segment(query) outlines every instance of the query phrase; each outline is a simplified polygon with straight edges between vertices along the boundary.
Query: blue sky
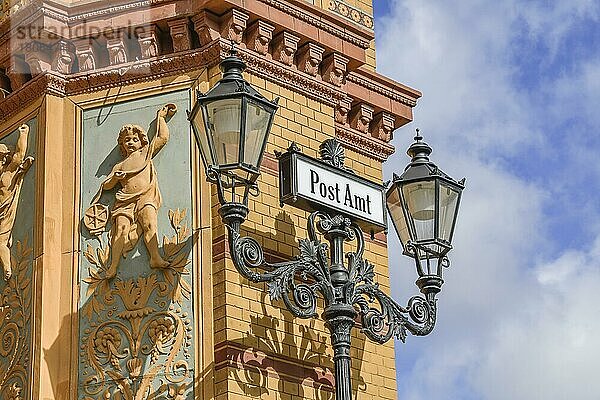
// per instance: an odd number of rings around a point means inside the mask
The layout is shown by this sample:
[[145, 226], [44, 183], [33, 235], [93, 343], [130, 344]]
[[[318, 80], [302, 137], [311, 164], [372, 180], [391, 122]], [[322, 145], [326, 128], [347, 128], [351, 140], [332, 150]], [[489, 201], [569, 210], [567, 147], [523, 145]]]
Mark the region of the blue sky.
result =
[[[424, 92], [414, 112], [414, 122], [394, 132], [397, 152], [385, 165], [386, 175], [402, 170], [408, 160], [404, 152], [417, 126], [434, 149], [433, 158], [443, 170], [456, 178], [467, 177], [467, 181], [451, 261], [439, 302], [440, 314], [436, 330], [427, 338], [411, 338], [396, 347], [399, 400], [486, 399], [510, 400], [599, 399], [600, 380], [595, 376], [600, 369], [600, 306], [594, 294], [600, 289], [600, 63], [600, 2], [587, 0], [555, 1], [499, 1], [467, 0], [459, 2], [416, 0], [375, 1], [378, 72]], [[391, 266], [394, 296], [402, 302], [414, 293], [415, 271], [408, 259]], [[392, 261], [398, 259], [399, 243], [390, 235]]]

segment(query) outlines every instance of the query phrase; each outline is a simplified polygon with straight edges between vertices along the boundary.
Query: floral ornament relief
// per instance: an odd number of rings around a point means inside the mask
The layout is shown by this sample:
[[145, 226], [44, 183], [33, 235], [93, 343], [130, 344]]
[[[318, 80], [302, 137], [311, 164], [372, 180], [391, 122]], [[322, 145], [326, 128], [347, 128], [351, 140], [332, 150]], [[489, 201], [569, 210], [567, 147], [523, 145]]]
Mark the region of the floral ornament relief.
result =
[[190, 272], [187, 267], [190, 262], [189, 253], [193, 237], [185, 220], [186, 210], [169, 210], [169, 219], [175, 235], [163, 237], [163, 249], [166, 259], [170, 260], [169, 266], [148, 275], [126, 280], [107, 278], [105, 272], [110, 266], [110, 247], [101, 241], [101, 246], [95, 249], [89, 243], [83, 255], [91, 264], [88, 270], [89, 277], [83, 280], [87, 285], [86, 302], [81, 309], [81, 315], [89, 321], [89, 326], [83, 332], [80, 356], [83, 362], [83, 372], [86, 377], [84, 383], [84, 399], [113, 399], [136, 400], [166, 397], [148, 397], [164, 391], [168, 398], [184, 399], [183, 394], [188, 387], [187, 382], [191, 376], [188, 363], [192, 341], [192, 325], [190, 317], [182, 305], [191, 300]]
[[33, 250], [26, 239], [22, 242], [17, 240], [11, 259], [13, 275], [0, 295], [0, 398], [10, 400], [21, 400], [28, 397], [27, 390], [29, 385], [30, 341], [30, 331], [32, 296], [31, 271]]

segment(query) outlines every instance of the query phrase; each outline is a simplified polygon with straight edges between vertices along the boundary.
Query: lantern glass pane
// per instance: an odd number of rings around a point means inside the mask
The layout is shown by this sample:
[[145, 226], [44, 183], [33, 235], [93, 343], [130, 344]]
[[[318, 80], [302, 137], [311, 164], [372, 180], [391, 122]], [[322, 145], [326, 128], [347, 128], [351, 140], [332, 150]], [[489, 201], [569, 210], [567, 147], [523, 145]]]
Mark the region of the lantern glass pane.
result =
[[203, 109], [199, 104], [198, 109], [192, 120], [192, 125], [196, 139], [199, 145], [201, 154], [204, 161], [207, 167], [214, 165], [214, 161], [210, 149], [207, 136], [205, 123]]
[[270, 112], [258, 104], [248, 101], [247, 105], [246, 120], [246, 132], [244, 158], [243, 162], [258, 169], [258, 164], [260, 161], [262, 153], [264, 141], [265, 141], [270, 120], [271, 114]]
[[208, 120], [215, 152], [216, 163], [220, 166], [231, 164], [237, 164], [239, 159], [239, 149], [242, 101], [241, 98], [231, 99], [217, 100], [207, 104], [207, 108]]
[[399, 191], [397, 188], [394, 188], [387, 197], [387, 204], [388, 210], [400, 239], [404, 246], [410, 239], [410, 235], [407, 222], [405, 218]]
[[457, 207], [459, 195], [459, 192], [455, 190], [448, 185], [440, 182], [439, 210], [440, 208], [439, 234], [438, 238], [449, 242], [451, 238]]
[[409, 183], [403, 187], [403, 196], [405, 199], [408, 210], [413, 220], [414, 224], [417, 241], [434, 239], [435, 215], [435, 185], [434, 181]]

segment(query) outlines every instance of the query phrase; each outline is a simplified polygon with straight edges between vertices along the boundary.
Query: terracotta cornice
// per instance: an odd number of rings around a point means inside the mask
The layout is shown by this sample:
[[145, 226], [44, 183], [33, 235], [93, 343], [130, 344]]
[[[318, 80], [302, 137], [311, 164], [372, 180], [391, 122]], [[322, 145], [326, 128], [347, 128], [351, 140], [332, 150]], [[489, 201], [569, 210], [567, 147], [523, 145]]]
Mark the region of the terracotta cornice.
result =
[[294, 68], [287, 67], [282, 64], [263, 57], [258, 57], [248, 51], [244, 51], [242, 56], [248, 65], [248, 70], [260, 77], [281, 85], [283, 87], [293, 90], [298, 91], [310, 99], [317, 100], [331, 106], [336, 105], [345, 95], [341, 89], [333, 85], [318, 80], [306, 73], [301, 72]]
[[358, 69], [349, 73], [347, 77], [348, 80], [358, 83], [374, 91], [385, 95], [395, 100], [403, 103], [412, 107], [416, 105], [417, 99], [423, 96], [421, 92], [393, 80], [374, 71], [364, 68], [358, 68]]
[[[74, 24], [80, 21], [88, 20], [92, 20], [106, 16], [113, 16], [120, 13], [127, 12], [141, 8], [146, 9], [161, 4], [175, 3], [175, 0], [141, 0], [137, 1], [123, 0], [119, 2], [111, 2], [113, 4], [98, 8], [98, 2], [90, 2], [83, 4], [68, 5], [48, 0], [43, 1], [37, 0], [44, 14], [58, 21], [68, 24]], [[48, 6], [43, 7], [44, 3]], [[187, 4], [187, 1], [182, 2]], [[121, 27], [115, 27], [116, 29]]]
[[73, 75], [67, 77], [67, 87], [66, 94], [71, 95], [87, 93], [119, 86], [124, 86], [189, 72], [218, 64], [224, 55], [219, 43], [215, 42], [202, 48], [182, 53], [134, 62]]
[[392, 155], [395, 151], [394, 146], [381, 140], [374, 138], [356, 130], [337, 124], [335, 126], [336, 138], [338, 138], [343, 146], [358, 153], [382, 162], [386, 161], [388, 157]]
[[[36, 98], [46, 91], [61, 96], [80, 94], [162, 78], [216, 65], [228, 54], [229, 42], [219, 39], [199, 49], [104, 68], [71, 75], [61, 75], [51, 71], [38, 75], [19, 89], [0, 102], [1, 118], [5, 119], [16, 110], [11, 104], [22, 105], [29, 102], [28, 98]], [[270, 81], [299, 92], [312, 99], [331, 105], [335, 104], [345, 95], [339, 88], [316, 79], [310, 75], [261, 56], [247, 49], [240, 49], [240, 55], [247, 63], [249, 72]]]
[[[347, 28], [347, 24], [333, 25], [338, 17], [325, 10], [301, 0], [207, 0], [192, 5], [208, 7], [190, 20], [192, 4], [187, 1], [159, 0], [143, 0], [131, 3], [119, 0], [102, 9], [90, 10], [97, 2], [73, 7], [58, 5], [51, 0], [35, 0], [15, 14], [12, 41], [5, 34], [0, 49], [0, 73], [10, 80], [9, 89], [14, 91], [31, 90], [32, 86], [20, 87], [29, 79], [48, 72], [61, 77], [65, 96], [153, 80], [214, 66], [229, 53], [230, 40], [237, 41], [240, 57], [246, 61], [249, 73], [334, 108], [334, 120], [341, 127], [337, 135], [356, 150], [377, 160], [385, 160], [393, 151], [393, 146], [380, 144], [391, 141], [393, 130], [413, 120], [412, 110], [422, 93], [360, 66], [365, 53], [363, 49], [320, 28], [327, 26], [346, 38], [360, 36], [360, 27]], [[103, 24], [113, 31], [112, 37], [104, 33], [106, 41], [90, 45], [92, 39], [77, 31], [88, 18], [96, 18], [96, 28]], [[19, 26], [47, 27], [42, 39], [19, 39], [15, 29]], [[184, 41], [176, 47], [162, 49], [157, 29], [179, 37]], [[131, 62], [134, 50], [124, 45], [124, 34], [136, 39], [143, 59]], [[140, 7], [155, 6], [151, 9], [162, 17], [149, 28], [146, 20], [152, 15], [138, 12]], [[78, 37], [59, 41], [50, 37], [52, 29], [70, 28], [62, 35]], [[178, 15], [179, 26], [172, 28], [174, 15]], [[191, 39], [194, 32], [199, 36], [199, 43], [193, 43]], [[120, 30], [124, 23], [132, 32]], [[32, 52], [25, 45], [34, 46]]]
[[311, 24], [340, 38], [356, 45], [364, 49], [370, 48], [370, 43], [374, 38], [374, 33], [370, 30], [363, 28], [359, 28], [349, 23], [343, 18], [337, 16], [329, 11], [306, 2], [302, 0], [257, 0], [261, 2], [277, 8], [291, 15]]
[[5, 121], [45, 94], [57, 95], [55, 96], [65, 96], [66, 78], [51, 72], [37, 76], [28, 82], [19, 90], [15, 93], [0, 101], [0, 123]]

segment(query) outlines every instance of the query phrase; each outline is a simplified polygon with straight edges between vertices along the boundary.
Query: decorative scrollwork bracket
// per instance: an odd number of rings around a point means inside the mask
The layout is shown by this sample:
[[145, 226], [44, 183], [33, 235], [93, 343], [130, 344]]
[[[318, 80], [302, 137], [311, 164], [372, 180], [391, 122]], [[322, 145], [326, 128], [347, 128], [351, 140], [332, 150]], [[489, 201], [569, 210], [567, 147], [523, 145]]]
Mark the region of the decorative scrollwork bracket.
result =
[[[365, 246], [364, 234], [360, 228], [348, 218], [340, 214], [330, 215], [318, 210], [309, 215], [307, 225], [308, 237], [299, 241], [298, 256], [288, 261], [276, 263], [267, 263], [260, 245], [254, 238], [240, 235], [241, 225], [247, 217], [249, 207], [240, 203], [225, 203], [219, 211], [229, 233], [229, 244], [233, 263], [241, 275], [253, 282], [266, 282], [271, 301], [282, 300], [293, 315], [300, 318], [312, 318], [317, 316], [317, 299], [320, 294], [324, 301], [324, 310], [322, 317], [331, 332], [334, 355], [337, 400], [351, 400], [350, 365], [350, 334], [358, 316], [365, 336], [378, 343], [384, 343], [393, 337], [405, 341], [408, 332], [417, 336], [428, 335], [435, 327], [437, 309], [435, 296], [440, 290], [443, 283], [440, 270], [448, 264], [447, 258], [438, 261], [438, 271], [431, 273], [417, 261], [418, 279], [416, 283], [422, 294], [410, 298], [406, 306], [401, 306], [381, 290], [375, 280], [374, 264], [363, 258]], [[354, 243], [353, 251], [344, 252], [344, 243]]]

